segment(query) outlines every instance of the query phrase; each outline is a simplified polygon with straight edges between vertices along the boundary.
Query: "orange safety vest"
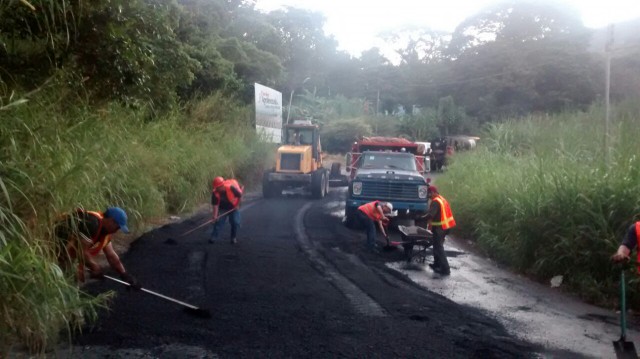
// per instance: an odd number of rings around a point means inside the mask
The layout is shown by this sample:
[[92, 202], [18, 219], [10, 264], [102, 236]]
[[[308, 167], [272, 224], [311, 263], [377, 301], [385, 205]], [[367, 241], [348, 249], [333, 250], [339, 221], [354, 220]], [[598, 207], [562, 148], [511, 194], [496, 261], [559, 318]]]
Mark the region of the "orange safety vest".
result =
[[380, 201], [375, 200], [377, 201], [370, 202], [360, 206], [358, 209], [359, 210], [364, 213], [368, 217], [374, 221], [378, 221], [382, 220], [383, 217], [377, 209], [377, 206]]
[[90, 211], [85, 212], [92, 215], [99, 219], [99, 225], [95, 235], [91, 238], [94, 244], [89, 248], [89, 252], [93, 257], [100, 253], [101, 250], [110, 243], [111, 239], [111, 235], [105, 235], [101, 237], [101, 233], [103, 225], [103, 221], [104, 217], [102, 213]]
[[[234, 193], [230, 187], [235, 186], [242, 195], [242, 189], [239, 184], [235, 179], [228, 179], [223, 182], [223, 186], [225, 187], [226, 195], [227, 198], [234, 208], [237, 207], [240, 201], [240, 197], [236, 197], [235, 193]], [[214, 189], [213, 193], [216, 197], [220, 204], [220, 194]]]
[[449, 203], [441, 195], [437, 195], [433, 200], [439, 203], [440, 207], [440, 220], [436, 222], [432, 221], [430, 225], [440, 226], [444, 229], [448, 229], [452, 228], [456, 226]]
[[639, 274], [640, 272], [640, 221], [639, 221], [635, 223], [635, 229], [637, 245], [636, 249], [637, 255], [637, 269]]

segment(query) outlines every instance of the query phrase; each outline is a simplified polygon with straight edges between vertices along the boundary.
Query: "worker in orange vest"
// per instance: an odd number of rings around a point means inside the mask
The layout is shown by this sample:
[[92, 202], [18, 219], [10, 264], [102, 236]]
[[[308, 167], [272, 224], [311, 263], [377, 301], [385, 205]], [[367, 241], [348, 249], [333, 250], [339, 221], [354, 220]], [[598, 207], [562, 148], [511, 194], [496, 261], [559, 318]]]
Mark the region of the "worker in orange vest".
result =
[[219, 233], [224, 227], [225, 223], [228, 217], [231, 227], [230, 243], [237, 244], [237, 230], [240, 225], [240, 216], [239, 209], [241, 198], [243, 193], [243, 189], [235, 179], [226, 179], [219, 176], [214, 178], [213, 183], [213, 188], [211, 198], [211, 203], [213, 207], [213, 229], [209, 241], [212, 245], [218, 239]]
[[392, 212], [393, 206], [390, 202], [375, 201], [364, 204], [358, 207], [357, 216], [359, 223], [365, 228], [367, 235], [367, 240], [366, 244], [369, 249], [377, 252], [379, 249], [376, 243], [376, 231], [375, 224], [377, 223], [383, 235], [386, 237], [388, 236], [384, 228], [385, 225], [389, 223], [389, 218], [385, 216]]
[[135, 288], [140, 290], [141, 286], [138, 281], [126, 271], [118, 255], [115, 251], [111, 242], [112, 235], [119, 230], [125, 233], [129, 233], [127, 222], [127, 213], [119, 207], [110, 207], [104, 212], [97, 212], [78, 209], [71, 213], [66, 215], [56, 223], [54, 232], [60, 241], [61, 247], [58, 254], [58, 259], [61, 266], [67, 269], [73, 261], [78, 260], [77, 277], [79, 282], [85, 282], [85, 265], [89, 268], [91, 278], [104, 279], [103, 271], [99, 264], [95, 262], [94, 257], [103, 252], [110, 266], [120, 274], [121, 278]]
[[435, 273], [445, 276], [450, 275], [450, 267], [445, 253], [443, 244], [447, 234], [456, 224], [449, 204], [445, 198], [440, 195], [436, 186], [430, 185], [428, 188], [428, 195], [431, 202], [429, 209], [425, 217], [430, 224], [433, 235], [433, 250], [434, 262], [429, 265]]
[[628, 261], [630, 256], [631, 251], [635, 248], [637, 253], [638, 259], [637, 263], [638, 267], [638, 271], [640, 274], [640, 251], [637, 250], [638, 244], [639, 239], [640, 241], [640, 221], [639, 221], [629, 226], [626, 234], [616, 252], [611, 258], [612, 261], [617, 262], [621, 262]]

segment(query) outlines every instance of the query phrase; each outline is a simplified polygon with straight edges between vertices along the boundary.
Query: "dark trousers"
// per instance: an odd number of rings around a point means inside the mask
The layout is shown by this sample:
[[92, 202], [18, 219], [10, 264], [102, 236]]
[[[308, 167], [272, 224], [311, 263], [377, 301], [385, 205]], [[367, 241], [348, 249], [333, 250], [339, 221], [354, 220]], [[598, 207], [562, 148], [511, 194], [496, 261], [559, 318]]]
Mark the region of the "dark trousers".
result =
[[213, 225], [213, 229], [211, 235], [211, 239], [213, 240], [218, 238], [220, 233], [223, 229], [226, 221], [229, 220], [231, 227], [231, 239], [236, 238], [237, 229], [240, 225], [240, 213], [238, 208], [236, 210], [223, 216], [219, 217], [217, 221]]
[[449, 273], [450, 269], [448, 261], [445, 253], [443, 244], [446, 236], [449, 232], [449, 229], [445, 230], [440, 226], [432, 226], [433, 240], [433, 245], [434, 267], [439, 268], [439, 270], [445, 273]]
[[356, 210], [358, 220], [362, 227], [364, 227], [367, 235], [367, 240], [366, 245], [369, 247], [374, 247], [376, 242], [377, 236], [375, 222], [360, 210]]

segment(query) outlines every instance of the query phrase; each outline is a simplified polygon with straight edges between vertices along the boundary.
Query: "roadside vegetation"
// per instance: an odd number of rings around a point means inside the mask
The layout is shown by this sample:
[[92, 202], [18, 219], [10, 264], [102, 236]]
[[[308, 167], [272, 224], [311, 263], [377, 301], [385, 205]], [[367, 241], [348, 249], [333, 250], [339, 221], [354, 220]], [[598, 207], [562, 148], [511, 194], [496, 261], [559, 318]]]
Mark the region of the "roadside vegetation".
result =
[[[620, 268], [611, 264], [609, 258], [617, 248], [629, 225], [640, 219], [640, 146], [638, 142], [640, 119], [640, 106], [635, 102], [618, 105], [613, 112], [611, 130], [611, 154], [608, 162], [604, 145], [604, 109], [598, 105], [585, 112], [564, 113], [552, 116], [536, 115], [489, 125], [476, 151], [457, 154], [444, 176], [437, 182], [454, 207], [460, 233], [471, 236], [486, 254], [502, 263], [548, 283], [549, 278], [559, 275], [563, 275], [563, 286], [591, 302], [612, 305], [617, 301]], [[629, 288], [634, 308], [640, 308], [640, 294], [637, 289], [638, 279], [635, 275]]]
[[0, 143], [2, 150], [0, 165], [2, 195], [0, 201], [0, 309], [1, 354], [12, 344], [23, 343], [32, 350], [39, 351], [56, 342], [60, 333], [70, 334], [95, 317], [97, 307], [104, 305], [108, 296], [93, 298], [80, 292], [73, 277], [64, 274], [55, 263], [52, 224], [59, 215], [77, 207], [101, 211], [109, 205], [119, 205], [129, 213], [132, 228], [145, 229], [145, 221], [172, 213], [188, 212], [208, 199], [211, 179], [216, 175], [235, 176], [248, 186], [260, 178], [266, 156], [271, 152], [264, 142], [259, 141], [251, 124], [251, 111], [249, 107], [221, 97], [212, 96], [190, 101], [180, 108], [148, 121], [147, 109], [131, 109], [116, 103], [108, 103], [98, 108], [89, 106], [80, 99], [64, 96], [64, 88], [53, 85], [44, 89], [31, 101], [13, 106], [0, 113]]

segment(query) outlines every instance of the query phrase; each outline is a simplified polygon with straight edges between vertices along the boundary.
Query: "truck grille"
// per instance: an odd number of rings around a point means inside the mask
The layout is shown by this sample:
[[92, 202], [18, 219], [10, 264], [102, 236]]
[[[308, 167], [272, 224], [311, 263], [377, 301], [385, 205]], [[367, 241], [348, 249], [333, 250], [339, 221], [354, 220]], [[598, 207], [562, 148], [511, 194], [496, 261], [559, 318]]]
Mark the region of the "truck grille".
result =
[[361, 196], [373, 198], [380, 200], [419, 200], [418, 195], [418, 185], [414, 183], [413, 184], [409, 183], [373, 182], [365, 182], [361, 183], [363, 187]]
[[294, 154], [282, 153], [281, 156], [280, 164], [281, 170], [300, 170], [300, 154]]

